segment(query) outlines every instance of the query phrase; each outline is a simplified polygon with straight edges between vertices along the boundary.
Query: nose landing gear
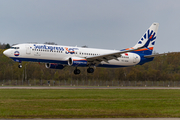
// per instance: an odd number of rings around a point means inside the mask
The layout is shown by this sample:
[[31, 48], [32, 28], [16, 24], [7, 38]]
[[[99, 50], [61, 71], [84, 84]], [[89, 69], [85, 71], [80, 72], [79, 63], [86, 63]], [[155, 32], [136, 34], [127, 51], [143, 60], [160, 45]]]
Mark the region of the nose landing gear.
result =
[[18, 68], [22, 68], [22, 64], [20, 63], [19, 62]]

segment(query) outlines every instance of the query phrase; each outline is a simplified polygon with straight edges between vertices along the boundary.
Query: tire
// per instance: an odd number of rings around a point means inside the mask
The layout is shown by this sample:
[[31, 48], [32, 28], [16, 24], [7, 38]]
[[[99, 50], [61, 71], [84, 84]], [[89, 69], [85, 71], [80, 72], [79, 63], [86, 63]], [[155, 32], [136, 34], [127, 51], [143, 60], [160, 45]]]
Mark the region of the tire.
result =
[[18, 68], [22, 68], [22, 65], [18, 65]]
[[75, 69], [74, 72], [74, 74], [77, 74], [75, 75], [80, 74], [80, 70], [79, 69]]
[[92, 68], [88, 68], [87, 71], [89, 73], [93, 73], [94, 71], [94, 69]]

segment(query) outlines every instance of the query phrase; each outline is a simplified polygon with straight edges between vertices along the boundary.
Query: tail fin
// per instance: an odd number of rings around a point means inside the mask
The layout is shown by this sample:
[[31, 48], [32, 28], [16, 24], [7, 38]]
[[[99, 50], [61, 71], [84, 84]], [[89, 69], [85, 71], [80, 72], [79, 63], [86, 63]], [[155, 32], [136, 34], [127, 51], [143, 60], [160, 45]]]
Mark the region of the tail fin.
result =
[[145, 49], [141, 49], [134, 52], [142, 51], [141, 52], [143, 51], [143, 54], [150, 55], [151, 55], [155, 44], [155, 40], [156, 38], [159, 25], [159, 23], [153, 23], [141, 38], [133, 48], [135, 49], [138, 48], [142, 47]]

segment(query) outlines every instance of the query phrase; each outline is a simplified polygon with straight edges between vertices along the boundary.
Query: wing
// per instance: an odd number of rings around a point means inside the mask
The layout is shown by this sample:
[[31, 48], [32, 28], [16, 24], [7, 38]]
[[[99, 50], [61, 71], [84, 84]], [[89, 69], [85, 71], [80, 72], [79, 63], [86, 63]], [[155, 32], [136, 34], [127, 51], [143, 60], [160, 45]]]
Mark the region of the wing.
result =
[[135, 51], [143, 48], [136, 48], [138, 49], [133, 49], [122, 51], [112, 53], [108, 54], [101, 55], [97, 56], [88, 57], [86, 58], [89, 63], [94, 64], [98, 64], [103, 61], [107, 63], [110, 63], [107, 61], [114, 59], [118, 61], [119, 61], [118, 58], [119, 56], [120, 58], [122, 53], [123, 54], [129, 52]]

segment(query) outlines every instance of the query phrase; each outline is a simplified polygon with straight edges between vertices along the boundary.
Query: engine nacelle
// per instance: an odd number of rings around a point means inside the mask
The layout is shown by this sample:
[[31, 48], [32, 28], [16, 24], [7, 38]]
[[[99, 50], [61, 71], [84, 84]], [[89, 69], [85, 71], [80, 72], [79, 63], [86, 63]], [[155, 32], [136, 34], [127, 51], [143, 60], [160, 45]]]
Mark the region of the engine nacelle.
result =
[[70, 57], [68, 60], [68, 65], [71, 66], [87, 66], [87, 60], [83, 58], [77, 57]]
[[63, 69], [65, 67], [63, 65], [55, 63], [46, 63], [45, 66], [46, 68], [53, 69]]

